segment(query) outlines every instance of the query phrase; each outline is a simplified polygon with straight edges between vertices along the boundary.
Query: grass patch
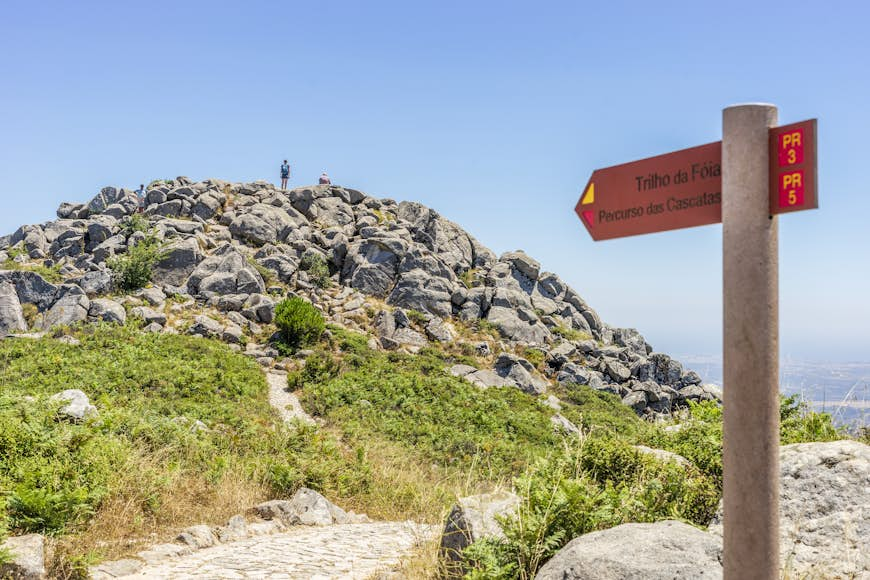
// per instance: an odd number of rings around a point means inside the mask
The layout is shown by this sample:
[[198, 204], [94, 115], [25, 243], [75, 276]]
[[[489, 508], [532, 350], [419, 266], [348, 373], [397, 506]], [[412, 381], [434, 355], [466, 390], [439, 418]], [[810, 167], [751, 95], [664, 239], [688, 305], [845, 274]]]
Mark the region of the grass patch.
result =
[[[0, 341], [0, 489], [6, 490], [6, 501], [0, 512], [0, 527], [15, 533], [37, 532], [62, 537], [53, 566], [57, 575], [71, 574], [84, 554], [93, 552], [94, 558], [122, 555], [132, 548], [120, 539], [139, 536], [154, 544], [149, 533], [170, 534], [192, 523], [221, 523], [227, 516], [270, 496], [287, 496], [304, 484], [332, 497], [357, 496], [372, 486], [372, 476], [364, 455], [351, 454], [330, 433], [284, 427], [268, 404], [266, 382], [257, 364], [214, 341], [182, 336], [143, 334], [130, 327], [95, 326], [78, 331], [79, 347], [48, 339], [33, 341]], [[49, 396], [65, 388], [81, 388], [99, 409], [99, 415], [79, 425], [60, 419]], [[197, 419], [205, 424], [205, 429], [191, 428]]]
[[49, 267], [42, 264], [34, 263], [19, 263], [10, 257], [0, 265], [0, 270], [7, 270], [28, 271], [37, 273], [47, 281], [54, 284], [58, 284], [63, 282], [64, 278], [60, 271], [60, 266], [56, 265]]
[[592, 336], [588, 332], [580, 331], [575, 329], [562, 326], [557, 326], [551, 329], [552, 333], [565, 339], [571, 341], [583, 341], [592, 339]]
[[309, 358], [305, 368], [291, 379], [302, 391], [303, 402], [309, 411], [339, 426], [345, 437], [355, 441], [382, 440], [390, 442], [420, 460], [444, 466], [467, 465], [474, 460], [483, 458], [482, 470], [495, 477], [516, 473], [561, 442], [548, 420], [553, 411], [514, 388], [480, 390], [463, 380], [449, 375], [442, 360], [426, 352], [414, 356], [366, 352], [338, 359], [324, 352]]

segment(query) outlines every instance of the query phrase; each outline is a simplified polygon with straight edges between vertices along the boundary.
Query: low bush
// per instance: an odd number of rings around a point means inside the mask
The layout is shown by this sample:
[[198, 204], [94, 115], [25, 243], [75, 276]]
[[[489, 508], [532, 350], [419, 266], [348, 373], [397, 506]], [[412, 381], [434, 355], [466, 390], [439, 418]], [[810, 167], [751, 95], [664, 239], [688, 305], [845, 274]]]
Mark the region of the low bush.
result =
[[122, 255], [109, 260], [108, 265], [114, 274], [116, 284], [119, 289], [125, 291], [133, 291], [144, 287], [151, 281], [153, 267], [163, 256], [162, 245], [155, 235], [150, 234], [129, 248], [126, 253]]
[[331, 284], [329, 267], [325, 259], [321, 254], [314, 252], [308, 252], [302, 258], [299, 268], [308, 273], [309, 277], [313, 284], [320, 288], [328, 288]]
[[275, 324], [279, 328], [284, 346], [292, 351], [310, 345], [319, 340], [325, 329], [325, 321], [321, 312], [310, 303], [299, 297], [292, 297], [279, 303], [275, 310]]
[[613, 438], [581, 438], [562, 452], [541, 460], [514, 482], [522, 501], [516, 516], [502, 520], [505, 540], [481, 540], [464, 551], [472, 569], [467, 577], [480, 579], [503, 578], [533, 578], [538, 568], [566, 543], [578, 535], [628, 522], [652, 522], [663, 519], [681, 519], [704, 526], [716, 509], [720, 495], [713, 481], [695, 469], [687, 469], [671, 462], [663, 462], [639, 452], [623, 441]]

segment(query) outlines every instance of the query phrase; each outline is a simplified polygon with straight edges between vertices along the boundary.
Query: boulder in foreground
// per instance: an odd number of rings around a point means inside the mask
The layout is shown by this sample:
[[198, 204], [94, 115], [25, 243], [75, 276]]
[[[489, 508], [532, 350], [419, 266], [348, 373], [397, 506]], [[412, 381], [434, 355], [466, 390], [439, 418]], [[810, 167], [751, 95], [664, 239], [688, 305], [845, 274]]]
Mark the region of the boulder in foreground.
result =
[[679, 521], [662, 521], [651, 524], [625, 524], [601, 531], [585, 534], [574, 539], [564, 547], [542, 567], [536, 576], [536, 580], [663, 580], [686, 579], [721, 579], [723, 574], [721, 561], [722, 551], [720, 538]]

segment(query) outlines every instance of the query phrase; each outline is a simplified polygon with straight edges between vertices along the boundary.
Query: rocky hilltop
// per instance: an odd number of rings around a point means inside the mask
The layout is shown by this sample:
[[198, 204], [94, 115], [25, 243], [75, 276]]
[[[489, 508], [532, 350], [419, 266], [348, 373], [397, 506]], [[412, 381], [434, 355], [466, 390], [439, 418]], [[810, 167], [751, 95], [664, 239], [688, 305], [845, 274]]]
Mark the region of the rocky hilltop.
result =
[[[582, 384], [619, 395], [625, 404], [646, 415], [667, 414], [691, 401], [720, 397], [716, 387], [701, 384], [701, 378], [664, 353], [657, 353], [635, 329], [609, 327], [575, 290], [520, 250], [497, 256], [460, 227], [419, 203], [374, 198], [354, 189], [327, 185], [280, 191], [268, 182], [230, 183], [214, 179], [198, 182], [182, 177], [149, 185], [141, 219], [135, 218], [139, 206], [134, 192], [107, 186], [85, 204], [64, 203], [57, 210], [58, 220], [23, 227], [0, 240], [0, 297], [0, 334], [37, 332], [90, 319], [123, 322], [127, 316], [122, 299], [113, 299], [117, 277], [109, 265], [149, 235], [161, 241], [161, 257], [153, 267], [152, 286], [137, 295], [146, 305], [133, 308], [132, 314], [145, 320], [150, 331], [204, 334], [242, 345], [265, 365], [276, 364], [277, 351], [248, 343], [243, 337], [256, 335], [261, 324], [271, 323], [276, 300], [289, 291], [306, 297], [321, 308], [332, 322], [372, 333], [377, 348], [416, 350], [432, 341], [462, 341], [455, 324], [497, 329], [501, 341], [472, 345], [494, 356], [492, 370], [458, 365], [451, 371], [481, 386], [513, 385], [533, 395], [543, 394], [551, 380]], [[192, 326], [176, 329], [163, 313], [148, 307], [162, 305], [172, 296], [182, 305], [203, 309]], [[544, 364], [537, 367], [515, 353], [517, 344], [540, 351]], [[327, 284], [313, 275], [310, 265], [319, 262], [328, 264]], [[408, 325], [408, 315], [423, 318], [426, 335]], [[365, 316], [376, 305], [376, 316]]]

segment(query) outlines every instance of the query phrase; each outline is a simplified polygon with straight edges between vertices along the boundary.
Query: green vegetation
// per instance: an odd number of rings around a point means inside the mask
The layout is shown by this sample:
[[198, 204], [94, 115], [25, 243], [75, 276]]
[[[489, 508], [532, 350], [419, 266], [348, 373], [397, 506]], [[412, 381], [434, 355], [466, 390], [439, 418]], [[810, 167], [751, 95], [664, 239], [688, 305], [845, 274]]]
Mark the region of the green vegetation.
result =
[[592, 338], [590, 334], [586, 332], [562, 326], [558, 326], [551, 329], [552, 333], [570, 341], [578, 341], [589, 340]]
[[299, 268], [303, 271], [307, 272], [312, 282], [319, 288], [328, 288], [331, 284], [330, 274], [328, 265], [324, 257], [318, 253], [314, 252], [309, 252], [302, 257]]
[[0, 265], [0, 269], [9, 270], [30, 271], [38, 274], [43, 277], [46, 281], [56, 284], [63, 282], [64, 278], [60, 271], [60, 267], [56, 265], [49, 267], [42, 264], [24, 264], [17, 262], [11, 258], [6, 260]]
[[280, 330], [283, 343], [291, 352], [310, 345], [319, 340], [325, 329], [325, 322], [322, 313], [310, 303], [299, 297], [294, 296], [279, 303], [275, 310], [275, 324]]
[[[177, 529], [181, 517], [210, 518], [216, 523], [266, 497], [290, 494], [303, 484], [335, 497], [354, 496], [371, 487], [371, 472], [362, 456], [346, 453], [329, 434], [307, 429], [289, 429], [280, 424], [268, 403], [265, 379], [257, 364], [214, 341], [182, 336], [143, 334], [130, 327], [100, 326], [78, 331], [79, 347], [48, 339], [37, 341], [0, 341], [0, 489], [4, 490], [4, 507], [0, 508], [0, 527], [15, 533], [38, 532], [72, 537], [59, 549], [57, 567], [70, 567], [69, 556], [109, 539], [142, 535], [167, 525]], [[51, 395], [65, 388], [84, 390], [100, 413], [80, 425], [61, 419], [57, 413], [59, 404], [48, 401]], [[108, 542], [99, 551], [105, 555], [126, 549]], [[121, 513], [123, 521], [112, 522]]]
[[506, 388], [479, 389], [465, 381], [447, 374], [443, 361], [423, 351], [416, 356], [374, 353], [366, 352], [347, 354], [340, 359], [322, 351], [309, 358], [305, 367], [292, 378], [293, 385], [303, 388], [303, 401], [307, 410], [339, 426], [349, 440], [386, 440], [420, 460], [444, 466], [467, 466], [474, 462], [482, 462], [485, 470], [494, 477], [519, 473], [531, 462], [549, 453], [562, 440], [554, 432], [549, 420], [552, 410], [516, 389]]
[[275, 280], [275, 272], [259, 263], [254, 258], [249, 256], [247, 259], [248, 263], [258, 272], [267, 286], [271, 285]]
[[[689, 419], [677, 431], [665, 431], [661, 426], [642, 422], [614, 396], [582, 386], [567, 385], [562, 397], [570, 404], [560, 412], [584, 428], [585, 435], [564, 449], [552, 453], [515, 480], [515, 486], [523, 501], [517, 515], [504, 521], [506, 541], [480, 541], [465, 550], [472, 567], [469, 578], [532, 578], [538, 567], [567, 542], [580, 534], [629, 522], [651, 522], [664, 519], [680, 519], [702, 527], [708, 524], [721, 496], [722, 476], [722, 409], [717, 403], [707, 402], [691, 406]], [[781, 443], [836, 440], [843, 437], [832, 425], [830, 415], [812, 412], [795, 397], [783, 397], [781, 404]], [[688, 459], [693, 466], [688, 468], [642, 454], [633, 448], [632, 444], [641, 444], [674, 452]]]
[[[265, 380], [258, 364], [213, 340], [139, 332], [134, 326], [87, 325], [71, 331], [81, 344], [75, 347], [52, 339], [0, 342], [0, 533], [42, 532], [58, 538], [51, 573], [67, 578], [100, 558], [125, 556], [131, 548], [126, 539], [165, 534], [193, 523], [220, 523], [262, 500], [291, 495], [300, 485], [317, 489], [341, 505], [376, 517], [440, 523], [456, 496], [487, 491], [510, 482], [522, 499], [518, 515], [504, 522], [506, 540], [476, 543], [467, 550], [472, 578], [530, 578], [546, 559], [576, 535], [626, 522], [675, 518], [705, 526], [721, 496], [722, 409], [714, 403], [693, 404], [679, 431], [642, 421], [617, 396], [579, 385], [556, 385], [554, 391], [564, 403], [560, 413], [582, 429], [582, 435], [566, 437], [555, 432], [550, 420], [555, 411], [538, 399], [511, 388], [480, 389], [446, 372], [456, 362], [479, 364], [471, 352], [449, 344], [424, 349], [415, 355], [370, 350], [369, 336], [331, 325], [324, 341], [324, 317], [309, 303], [295, 296], [276, 306], [276, 323], [289, 350], [318, 343], [317, 350], [288, 376], [291, 387], [300, 390], [305, 409], [326, 421], [322, 427], [284, 426], [269, 405]], [[782, 443], [840, 438], [828, 415], [813, 413], [791, 396], [781, 403]], [[100, 411], [82, 424], [64, 420], [50, 396], [63, 389], [82, 389]], [[636, 444], [677, 452], [693, 464], [685, 467], [637, 452]], [[531, 348], [522, 354], [537, 365], [544, 361]]]
[[478, 273], [478, 269], [474, 268], [469, 269], [464, 271], [458, 276], [460, 280], [466, 288], [472, 288], [477, 278]]
[[425, 325], [427, 321], [425, 314], [417, 310], [413, 309], [409, 309], [405, 311], [409, 320], [413, 323], [421, 326]]
[[150, 222], [142, 214], [134, 213], [123, 222], [122, 227], [124, 231], [128, 236], [136, 232], [148, 232], [150, 229]]
[[145, 287], [151, 280], [153, 267], [163, 256], [162, 244], [153, 233], [149, 233], [140, 241], [128, 249], [126, 253], [107, 261], [109, 268], [113, 271], [118, 288], [124, 291], [133, 291]]
[[615, 438], [581, 438], [561, 452], [540, 461], [515, 481], [515, 485], [523, 500], [515, 517], [504, 520], [505, 541], [484, 540], [469, 547], [465, 552], [471, 563], [470, 578], [532, 578], [539, 567], [567, 542], [581, 534], [630, 522], [649, 522], [677, 517], [704, 526], [717, 508], [719, 493], [713, 481], [696, 469], [687, 469], [673, 462], [662, 462], [639, 452], [625, 442]]

